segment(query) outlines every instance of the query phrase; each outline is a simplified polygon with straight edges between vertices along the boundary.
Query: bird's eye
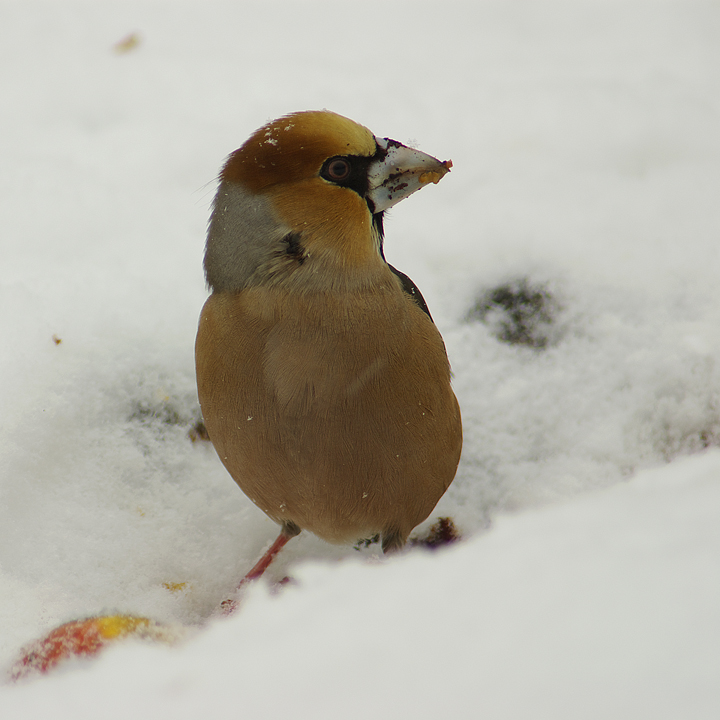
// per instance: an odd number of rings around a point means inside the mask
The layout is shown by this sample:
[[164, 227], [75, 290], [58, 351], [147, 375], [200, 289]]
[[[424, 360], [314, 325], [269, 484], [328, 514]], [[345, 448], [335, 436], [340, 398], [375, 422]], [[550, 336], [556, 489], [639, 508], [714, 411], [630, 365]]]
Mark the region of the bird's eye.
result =
[[334, 158], [328, 162], [326, 169], [327, 177], [333, 181], [341, 181], [347, 179], [350, 174], [351, 168], [349, 161], [343, 158]]

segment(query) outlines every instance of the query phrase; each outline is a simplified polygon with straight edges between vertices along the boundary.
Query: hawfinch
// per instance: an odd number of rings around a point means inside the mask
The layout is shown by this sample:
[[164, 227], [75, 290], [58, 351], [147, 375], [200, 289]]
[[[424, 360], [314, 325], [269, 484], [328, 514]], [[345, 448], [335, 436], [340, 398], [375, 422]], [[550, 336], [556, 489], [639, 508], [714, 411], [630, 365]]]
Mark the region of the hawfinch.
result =
[[204, 266], [211, 294], [202, 311], [196, 343], [196, 366], [199, 400], [210, 439], [229, 473], [250, 499], [282, 528], [278, 539], [246, 579], [258, 577], [288, 539], [304, 529], [331, 543], [345, 543], [380, 536], [384, 552], [402, 547], [414, 527], [427, 518], [455, 476], [462, 445], [461, 419], [444, 343], [414, 282], [386, 262], [383, 253], [383, 212], [422, 187], [439, 181], [452, 166], [391, 139], [375, 137], [368, 129], [334, 112], [314, 111], [287, 115], [257, 130], [243, 146], [230, 155], [221, 171], [209, 226]]

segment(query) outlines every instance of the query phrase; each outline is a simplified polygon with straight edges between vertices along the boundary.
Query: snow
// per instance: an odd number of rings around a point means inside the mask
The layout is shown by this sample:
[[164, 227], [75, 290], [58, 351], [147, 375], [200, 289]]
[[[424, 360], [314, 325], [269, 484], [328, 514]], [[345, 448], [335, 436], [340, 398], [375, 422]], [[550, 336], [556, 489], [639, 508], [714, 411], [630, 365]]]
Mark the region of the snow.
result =
[[[171, 649], [130, 642], [39, 679], [0, 686], [0, 717], [59, 718], [334, 717], [654, 718], [716, 718], [720, 713], [720, 383], [716, 359], [720, 352], [720, 202], [720, 8], [713, 2], [490, 1], [339, 4], [328, 2], [245, 3], [7, 0], [0, 24], [1, 331], [0, 370], [0, 667], [9, 668], [23, 645], [69, 619], [123, 611], [188, 627], [185, 641]], [[455, 164], [450, 176], [396, 207], [386, 220], [387, 259], [417, 282], [447, 343], [467, 437], [458, 476], [421, 533], [439, 516], [452, 516], [464, 541], [433, 554], [416, 548], [390, 560], [302, 535], [286, 547], [265, 581], [249, 589], [236, 616], [217, 619], [214, 611], [275, 535], [276, 527], [240, 493], [206, 443], [187, 439], [197, 415], [192, 341], [206, 291], [201, 270], [203, 239], [217, 172], [224, 158], [264, 122], [291, 111], [325, 107]], [[498, 287], [526, 288], [547, 298], [548, 322], [529, 323], [541, 347], [501, 342], [498, 322], [480, 318], [483, 303]], [[125, 53], [113, 48], [132, 32], [140, 42]], [[276, 592], [270, 585], [287, 575], [295, 581]]]

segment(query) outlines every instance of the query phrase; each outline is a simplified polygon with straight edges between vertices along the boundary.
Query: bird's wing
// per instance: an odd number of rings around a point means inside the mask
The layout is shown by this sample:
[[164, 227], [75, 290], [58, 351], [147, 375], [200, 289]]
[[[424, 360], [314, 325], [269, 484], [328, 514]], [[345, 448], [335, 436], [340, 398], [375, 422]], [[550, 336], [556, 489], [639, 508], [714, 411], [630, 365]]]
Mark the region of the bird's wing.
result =
[[413, 300], [427, 315], [434, 324], [431, 314], [425, 301], [420, 291], [413, 281], [406, 275], [388, 263], [388, 266], [393, 273], [397, 276], [401, 283], [403, 289]]

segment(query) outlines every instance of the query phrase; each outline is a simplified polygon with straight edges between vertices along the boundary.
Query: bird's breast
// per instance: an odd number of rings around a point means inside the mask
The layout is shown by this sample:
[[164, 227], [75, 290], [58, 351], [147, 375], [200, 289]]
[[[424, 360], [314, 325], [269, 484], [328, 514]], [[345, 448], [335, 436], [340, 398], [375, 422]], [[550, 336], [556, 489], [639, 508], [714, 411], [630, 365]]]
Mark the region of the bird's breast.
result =
[[[380, 519], [390, 506], [405, 507], [404, 512], [415, 524], [425, 517], [450, 482], [459, 456], [459, 410], [450, 386], [450, 373], [442, 339], [427, 315], [403, 291], [288, 297], [274, 290], [257, 288], [231, 294], [213, 294], [202, 311], [197, 343], [198, 392], [210, 437], [232, 476], [245, 491], [270, 516], [282, 521], [286, 510], [294, 522], [328, 539], [357, 539], [360, 532], [384, 530]], [[434, 490], [417, 493], [424, 483]]]

